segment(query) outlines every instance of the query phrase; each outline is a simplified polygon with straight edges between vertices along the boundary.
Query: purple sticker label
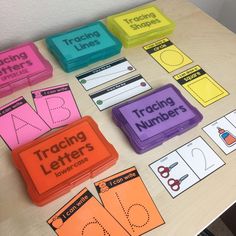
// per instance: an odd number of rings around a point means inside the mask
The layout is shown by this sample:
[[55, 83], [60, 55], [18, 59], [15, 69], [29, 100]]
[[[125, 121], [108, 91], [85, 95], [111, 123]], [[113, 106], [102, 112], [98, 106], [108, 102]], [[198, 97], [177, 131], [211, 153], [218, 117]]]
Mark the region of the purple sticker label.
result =
[[182, 123], [195, 117], [197, 115], [193, 112], [193, 108], [188, 105], [181, 95], [175, 91], [175, 89], [171, 86], [167, 86], [163, 89], [155, 92], [149, 95], [135, 101], [124, 106], [119, 109], [122, 114], [126, 119], [129, 124], [141, 141], [144, 141], [150, 138], [167, 130], [175, 127], [182, 124]]

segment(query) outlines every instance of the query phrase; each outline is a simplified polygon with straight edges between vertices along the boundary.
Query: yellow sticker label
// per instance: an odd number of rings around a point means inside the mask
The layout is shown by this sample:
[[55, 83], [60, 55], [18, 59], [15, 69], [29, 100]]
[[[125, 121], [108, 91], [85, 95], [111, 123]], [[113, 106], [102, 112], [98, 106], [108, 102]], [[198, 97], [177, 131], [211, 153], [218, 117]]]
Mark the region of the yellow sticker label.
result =
[[135, 36], [144, 33], [154, 30], [161, 29], [159, 28], [164, 27], [170, 25], [171, 23], [158, 9], [153, 6], [149, 7], [147, 7], [133, 11], [131, 11], [127, 13], [121, 14], [114, 18], [114, 20], [125, 32], [129, 37]]
[[178, 82], [180, 84], [201, 104], [205, 107], [215, 102], [228, 95], [228, 92], [213, 79], [199, 66], [195, 66], [181, 73], [174, 76], [174, 77]]
[[163, 67], [166, 71], [170, 73], [182, 67], [191, 63], [192, 63], [192, 60], [187, 56], [179, 49], [167, 38], [166, 38], [153, 43], [148, 45], [143, 48]]

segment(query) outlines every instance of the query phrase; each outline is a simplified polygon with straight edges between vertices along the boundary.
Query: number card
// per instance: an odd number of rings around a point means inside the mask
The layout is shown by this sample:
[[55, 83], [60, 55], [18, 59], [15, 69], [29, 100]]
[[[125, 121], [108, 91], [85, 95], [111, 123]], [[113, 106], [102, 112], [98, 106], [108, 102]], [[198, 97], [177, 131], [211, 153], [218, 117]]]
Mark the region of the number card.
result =
[[101, 111], [112, 106], [130, 98], [142, 93], [151, 89], [151, 87], [144, 78], [140, 75], [135, 75], [137, 76], [132, 77], [127, 80], [123, 81], [111, 86], [99, 91], [92, 94], [90, 94], [90, 97], [96, 105], [100, 111]]
[[201, 67], [197, 65], [181, 73], [174, 76], [174, 79], [188, 91], [201, 105], [205, 107], [215, 102], [228, 95], [229, 93], [221, 86], [206, 73]]
[[95, 183], [96, 188], [103, 203], [105, 207], [114, 217], [131, 235], [136, 236], [141, 235], [165, 223], [164, 222], [145, 186], [138, 172], [135, 167], [133, 167], [128, 169], [102, 180]]
[[19, 97], [19, 98], [15, 100], [0, 108], [0, 134], [8, 146], [11, 150], [26, 143], [35, 139], [49, 131], [50, 129], [49, 127], [27, 102], [23, 97]]
[[80, 83], [85, 89], [85, 90], [89, 90], [100, 85], [108, 82], [125, 75], [134, 71], [135, 71], [135, 69], [126, 58], [122, 58], [112, 62], [93, 69], [89, 71], [76, 76], [77, 79]]
[[129, 235], [122, 227], [96, 199], [85, 187], [81, 192], [80, 192], [64, 206], [51, 217], [47, 222], [57, 235], [62, 236], [76, 236], [80, 235], [85, 236], [95, 235], [96, 236], [101, 235], [108, 236], [112, 235], [127, 236]]
[[188, 56], [187, 56], [171, 42], [167, 37], [163, 39], [153, 43], [146, 46], [144, 46], [144, 50], [146, 50], [148, 54], [150, 54], [165, 70], [170, 73], [187, 65], [193, 62]]
[[236, 113], [235, 111], [219, 119], [204, 127], [203, 129], [216, 144], [222, 149], [225, 154], [228, 154], [232, 152], [236, 149], [236, 121], [235, 123], [236, 117]]
[[80, 114], [72, 93], [70, 88], [68, 84], [63, 84], [65, 85], [61, 85], [53, 87], [32, 91], [32, 96], [38, 113], [51, 128], [57, 128], [71, 123], [76, 120], [81, 118]]
[[195, 184], [221, 167], [225, 164], [220, 158], [200, 136], [192, 141], [186, 144], [167, 155], [149, 165], [152, 170], [159, 180], [171, 195], [174, 198]]

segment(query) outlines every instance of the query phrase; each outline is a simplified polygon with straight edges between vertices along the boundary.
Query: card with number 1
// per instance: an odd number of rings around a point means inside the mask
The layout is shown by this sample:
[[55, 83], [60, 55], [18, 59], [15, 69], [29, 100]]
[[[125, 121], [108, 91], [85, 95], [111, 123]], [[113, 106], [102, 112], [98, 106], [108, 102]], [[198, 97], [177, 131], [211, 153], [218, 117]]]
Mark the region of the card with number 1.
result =
[[123, 171], [112, 176], [102, 180], [95, 183], [96, 188], [105, 207], [114, 217], [132, 236], [136, 236], [141, 235], [165, 223], [164, 221], [155, 205], [135, 167], [131, 168]]

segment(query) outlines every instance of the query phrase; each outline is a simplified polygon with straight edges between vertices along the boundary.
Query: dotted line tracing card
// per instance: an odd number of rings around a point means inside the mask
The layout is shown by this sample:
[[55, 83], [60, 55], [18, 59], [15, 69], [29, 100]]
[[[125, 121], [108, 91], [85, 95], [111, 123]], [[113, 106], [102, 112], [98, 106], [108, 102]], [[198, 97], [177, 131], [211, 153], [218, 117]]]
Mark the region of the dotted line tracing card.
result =
[[100, 66], [81, 74], [77, 76], [76, 77], [79, 82], [84, 88], [85, 90], [89, 90], [96, 87], [100, 85], [108, 82], [135, 71], [135, 69], [131, 64], [126, 58], [121, 58], [117, 60], [104, 65]]
[[160, 40], [145, 46], [144, 45], [144, 50], [146, 50], [148, 54], [149, 54], [169, 73], [170, 73], [187, 65], [192, 63], [193, 61], [187, 56], [171, 42], [168, 38], [165, 38]]
[[222, 160], [200, 136], [192, 141], [186, 144], [167, 155], [149, 165], [152, 170], [160, 181], [170, 194], [174, 198], [204, 178], [212, 173], [216, 170], [221, 167], [225, 164]]
[[61, 85], [42, 89], [38, 90], [32, 91], [32, 95], [35, 105], [37, 112], [51, 128], [56, 128], [67, 125], [76, 120], [81, 118], [81, 116], [74, 98], [68, 83]]
[[50, 130], [50, 128], [45, 122], [33, 109], [27, 102], [23, 97], [19, 97], [19, 98], [11, 102], [0, 108], [0, 134], [3, 139], [10, 149], [15, 149], [15, 148], [31, 141], [39, 137], [44, 134]]
[[144, 184], [136, 168], [133, 167], [128, 169], [102, 180], [95, 183], [96, 188], [102, 201], [104, 206], [125, 229], [132, 235], [136, 236], [141, 235], [165, 223], [164, 221], [155, 205]]
[[98, 108], [101, 111], [110, 107], [126, 100], [130, 98], [143, 93], [151, 89], [151, 87], [145, 79], [139, 74], [128, 79], [111, 86], [99, 91], [89, 95], [90, 97]]
[[80, 192], [72, 199], [51, 217], [47, 222], [55, 232], [58, 236], [76, 236], [80, 235], [82, 236], [99, 235], [108, 236], [113, 235], [128, 236], [128, 233], [111, 215], [97, 200], [85, 187], [81, 192]]
[[197, 65], [174, 76], [174, 79], [188, 91], [203, 107], [205, 107], [215, 102], [228, 95], [230, 94], [211, 77], [199, 66]]
[[208, 135], [223, 151], [226, 155], [232, 152], [236, 149], [236, 110], [222, 117], [208, 125], [204, 127], [203, 128], [203, 129]]

